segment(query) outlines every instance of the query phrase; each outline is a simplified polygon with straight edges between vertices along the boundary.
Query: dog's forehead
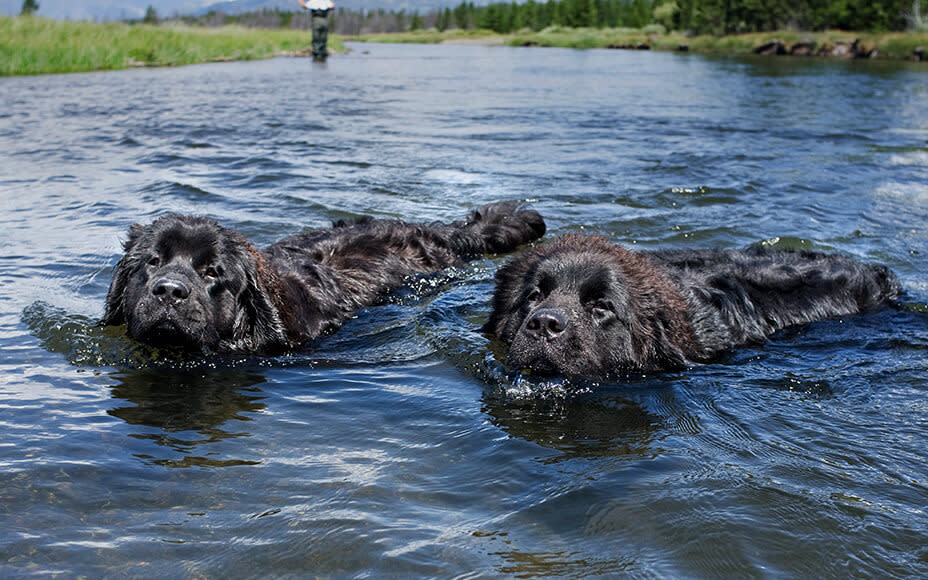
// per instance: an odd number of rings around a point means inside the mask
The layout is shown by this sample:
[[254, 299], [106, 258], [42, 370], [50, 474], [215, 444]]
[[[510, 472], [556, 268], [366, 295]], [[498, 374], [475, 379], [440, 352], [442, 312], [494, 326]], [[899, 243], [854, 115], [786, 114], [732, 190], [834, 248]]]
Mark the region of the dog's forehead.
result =
[[576, 254], [545, 261], [538, 270], [539, 281], [554, 287], [586, 293], [600, 289], [604, 290], [612, 285], [616, 278], [616, 274], [607, 262], [606, 257], [595, 254]]
[[159, 233], [154, 246], [157, 253], [167, 261], [176, 256], [186, 256], [191, 258], [195, 261], [205, 261], [217, 257], [220, 240], [220, 235], [216, 229], [197, 224], [193, 225], [178, 223], [173, 225]]

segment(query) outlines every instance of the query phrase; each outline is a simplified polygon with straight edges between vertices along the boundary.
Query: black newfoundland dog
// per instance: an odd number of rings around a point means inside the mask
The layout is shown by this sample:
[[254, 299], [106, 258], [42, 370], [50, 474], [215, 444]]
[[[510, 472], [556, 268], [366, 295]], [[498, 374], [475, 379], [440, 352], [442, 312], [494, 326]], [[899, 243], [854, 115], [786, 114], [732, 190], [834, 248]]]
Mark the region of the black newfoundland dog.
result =
[[133, 225], [107, 295], [103, 325], [127, 325], [128, 336], [145, 343], [188, 350], [267, 354], [284, 351], [337, 328], [358, 309], [374, 303], [387, 292], [403, 284], [410, 274], [434, 272], [480, 254], [506, 252], [543, 235], [546, 226], [540, 215], [515, 203], [497, 203], [474, 211], [465, 222], [414, 224], [398, 221], [370, 220], [352, 224], [336, 223], [334, 228], [303, 233], [283, 240], [261, 251], [236, 233], [207, 218], [176, 215], [162, 217], [148, 225]]
[[805, 251], [795, 252], [756, 248], [745, 250], [695, 250], [631, 252], [601, 237], [570, 234], [510, 261], [498, 271], [492, 314], [484, 330], [497, 336], [508, 348], [508, 366], [515, 370], [598, 379], [612, 375], [680, 369], [693, 362], [707, 362], [726, 348], [763, 341], [775, 331], [793, 325], [862, 312], [892, 302], [900, 293], [900, 283], [886, 266], [862, 264], [846, 256]]

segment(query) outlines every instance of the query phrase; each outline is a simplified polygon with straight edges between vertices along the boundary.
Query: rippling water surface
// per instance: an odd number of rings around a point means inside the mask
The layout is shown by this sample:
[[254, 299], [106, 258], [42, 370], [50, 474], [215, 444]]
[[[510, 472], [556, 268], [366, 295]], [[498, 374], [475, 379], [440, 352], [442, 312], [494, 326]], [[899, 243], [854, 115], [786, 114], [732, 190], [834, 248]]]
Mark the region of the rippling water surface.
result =
[[[688, 578], [928, 576], [928, 164], [928, 69], [917, 64], [721, 59], [654, 53], [487, 47], [361, 46], [323, 66], [297, 59], [0, 80], [0, 576], [259, 577], [293, 575], [392, 577], [682, 576]], [[168, 360], [95, 325], [127, 225], [171, 212], [207, 213], [262, 244], [345, 216], [457, 219], [477, 205], [503, 199], [527, 199], [549, 220], [549, 237], [575, 229], [605, 234], [620, 244], [654, 248], [767, 244], [839, 251], [892, 266], [908, 293], [900, 308], [788, 330], [768, 343], [680, 373], [598, 385], [532, 383], [501, 371], [495, 348], [480, 332], [500, 257], [490, 257], [410, 284], [303, 351], [283, 357]]]

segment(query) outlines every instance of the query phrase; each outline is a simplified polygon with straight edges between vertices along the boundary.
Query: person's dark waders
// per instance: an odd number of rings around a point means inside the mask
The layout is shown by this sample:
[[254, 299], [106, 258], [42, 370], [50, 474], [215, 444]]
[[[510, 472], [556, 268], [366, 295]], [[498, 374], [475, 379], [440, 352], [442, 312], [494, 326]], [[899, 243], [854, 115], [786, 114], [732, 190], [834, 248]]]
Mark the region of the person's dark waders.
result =
[[328, 10], [311, 10], [312, 22], [312, 55], [314, 60], [325, 60], [328, 55], [327, 48], [328, 20]]

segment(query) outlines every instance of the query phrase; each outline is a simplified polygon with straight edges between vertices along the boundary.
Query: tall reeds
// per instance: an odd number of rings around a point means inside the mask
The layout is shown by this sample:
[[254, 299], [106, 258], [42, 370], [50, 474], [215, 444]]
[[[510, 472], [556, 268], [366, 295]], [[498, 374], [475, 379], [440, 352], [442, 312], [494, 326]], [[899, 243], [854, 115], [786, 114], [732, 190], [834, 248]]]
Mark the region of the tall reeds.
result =
[[[174, 25], [163, 26], [133, 25], [122, 23], [96, 23], [80, 21], [59, 21], [33, 16], [0, 17], [0, 75], [36, 74], [120, 69], [141, 65], [173, 66], [223, 60], [249, 60], [267, 58], [286, 52], [297, 52], [310, 46], [310, 36], [306, 31], [251, 29], [237, 27], [205, 28]], [[340, 39], [330, 37], [330, 46], [337, 49], [341, 47]]]

